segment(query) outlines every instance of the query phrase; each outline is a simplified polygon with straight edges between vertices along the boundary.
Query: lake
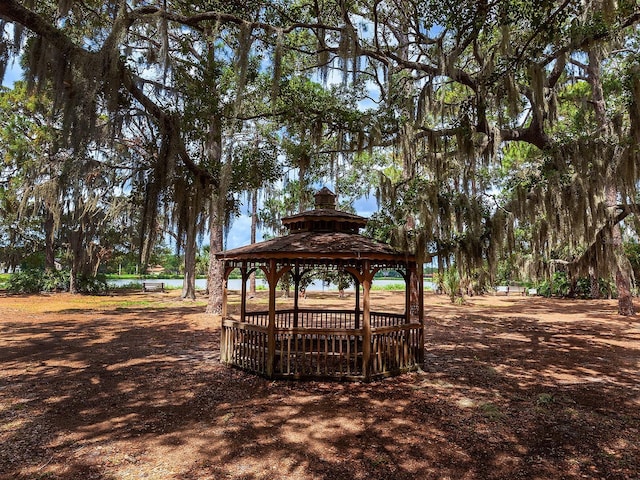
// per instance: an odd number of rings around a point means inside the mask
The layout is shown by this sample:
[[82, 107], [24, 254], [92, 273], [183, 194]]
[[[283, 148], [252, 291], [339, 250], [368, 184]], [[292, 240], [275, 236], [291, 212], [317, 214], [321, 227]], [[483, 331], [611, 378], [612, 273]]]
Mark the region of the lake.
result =
[[[334, 284], [328, 286], [318, 279], [306, 288], [309, 291], [325, 291], [338, 290]], [[183, 283], [183, 279], [154, 279], [150, 281], [164, 282], [165, 286], [171, 288], [182, 288]], [[374, 279], [373, 286], [382, 287], [386, 285], [399, 284], [404, 284], [403, 280], [399, 278], [393, 279]], [[129, 284], [133, 282], [142, 282], [140, 280], [123, 279], [125, 280], [109, 280], [108, 284], [115, 287]], [[241, 290], [241, 279], [230, 279], [228, 282], [228, 288], [231, 290]], [[206, 288], [206, 279], [196, 279], [196, 289], [203, 290]], [[265, 280], [259, 278], [255, 280], [258, 288], [262, 287], [267, 288], [267, 284]], [[428, 289], [433, 289], [433, 282], [424, 280], [424, 287]], [[353, 290], [353, 286], [352, 288], [346, 290]]]

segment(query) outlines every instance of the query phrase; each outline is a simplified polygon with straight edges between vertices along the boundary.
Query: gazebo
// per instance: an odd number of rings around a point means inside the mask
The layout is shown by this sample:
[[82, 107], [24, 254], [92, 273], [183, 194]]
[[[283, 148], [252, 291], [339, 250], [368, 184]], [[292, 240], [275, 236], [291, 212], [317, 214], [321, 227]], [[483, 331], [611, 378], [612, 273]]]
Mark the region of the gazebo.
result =
[[[225, 272], [221, 338], [221, 362], [271, 378], [368, 380], [416, 369], [424, 360], [423, 275], [414, 255], [396, 250], [388, 245], [360, 235], [359, 230], [366, 225], [367, 218], [335, 210], [335, 194], [325, 187], [315, 195], [315, 209], [282, 219], [289, 231], [287, 235], [250, 245], [217, 253], [216, 257], [224, 262]], [[350, 309], [319, 309], [300, 308], [299, 294], [303, 277], [310, 271], [319, 268], [335, 270], [349, 274], [355, 282], [355, 303]], [[374, 276], [381, 269], [394, 269], [403, 276], [405, 287], [404, 313], [371, 311], [370, 291]], [[250, 274], [259, 269], [263, 271], [269, 290], [268, 311], [248, 311], [246, 285]], [[242, 281], [239, 315], [229, 316], [227, 305], [227, 281], [231, 272], [239, 268]], [[289, 274], [294, 291], [292, 308], [277, 309], [277, 283], [285, 274]]]

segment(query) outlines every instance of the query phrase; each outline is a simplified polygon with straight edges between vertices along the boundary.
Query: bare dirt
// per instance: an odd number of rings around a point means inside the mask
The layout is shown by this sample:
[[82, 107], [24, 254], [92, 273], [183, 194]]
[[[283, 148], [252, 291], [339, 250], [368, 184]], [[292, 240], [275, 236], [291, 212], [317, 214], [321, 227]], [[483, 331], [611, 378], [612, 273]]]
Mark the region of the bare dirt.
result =
[[[422, 371], [370, 383], [274, 382], [219, 364], [219, 318], [204, 315], [204, 301], [181, 302], [175, 293], [131, 293], [100, 297], [71, 296], [66, 294], [23, 296], [0, 295], [0, 479], [523, 479], [640, 479], [640, 320], [617, 317], [615, 302], [490, 296], [470, 298], [465, 305], [451, 305], [444, 296], [426, 295], [426, 358]], [[305, 303], [323, 305], [346, 301], [332, 293], [310, 293]], [[375, 293], [377, 303], [403, 306], [401, 294]]]

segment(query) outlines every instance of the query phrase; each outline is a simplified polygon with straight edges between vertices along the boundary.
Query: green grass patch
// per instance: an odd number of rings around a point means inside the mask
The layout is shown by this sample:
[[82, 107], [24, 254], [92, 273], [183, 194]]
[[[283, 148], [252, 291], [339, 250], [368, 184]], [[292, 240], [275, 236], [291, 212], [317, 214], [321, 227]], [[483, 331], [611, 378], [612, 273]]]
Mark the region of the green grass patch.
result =
[[490, 402], [480, 404], [480, 410], [484, 416], [490, 420], [498, 420], [504, 417], [504, 415], [498, 406]]
[[157, 303], [146, 300], [129, 300], [123, 301], [117, 303], [116, 309], [123, 309], [137, 307], [144, 307], [157, 306]]
[[385, 291], [404, 291], [405, 289], [405, 284], [403, 283], [395, 283], [383, 285], [377, 285], [373, 283], [371, 288], [372, 290]]

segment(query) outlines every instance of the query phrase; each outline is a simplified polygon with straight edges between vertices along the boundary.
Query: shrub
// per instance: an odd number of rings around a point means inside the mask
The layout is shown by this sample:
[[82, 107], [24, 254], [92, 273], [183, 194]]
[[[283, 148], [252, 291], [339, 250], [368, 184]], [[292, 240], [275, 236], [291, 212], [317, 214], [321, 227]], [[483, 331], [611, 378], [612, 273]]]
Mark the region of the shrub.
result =
[[7, 290], [13, 293], [39, 293], [43, 288], [43, 271], [35, 269], [26, 269], [12, 274], [8, 281]]
[[[565, 297], [569, 295], [570, 289], [570, 282], [565, 272], [555, 272], [551, 281], [544, 281], [539, 284], [537, 288], [538, 294], [547, 297], [556, 296]], [[581, 277], [576, 280], [574, 292], [576, 296], [584, 298], [591, 298], [591, 280], [587, 277]], [[610, 293], [615, 297], [616, 293], [615, 285], [601, 278], [597, 281], [601, 297], [607, 297]]]
[[42, 272], [42, 291], [54, 291], [58, 290], [69, 291], [69, 271], [55, 271], [46, 271]]
[[442, 280], [445, 293], [450, 297], [451, 303], [458, 301], [458, 303], [463, 303], [464, 301], [461, 290], [461, 281], [460, 276], [458, 272], [454, 267], [450, 267], [444, 274]]
[[[68, 271], [46, 271], [39, 269], [28, 269], [17, 273], [12, 274], [7, 285], [7, 290], [13, 293], [37, 293], [45, 291], [50, 292], [60, 290], [69, 291], [69, 279], [70, 275]], [[99, 275], [95, 277], [80, 276], [78, 280], [78, 292], [93, 294], [106, 292], [108, 288], [105, 275]]]
[[77, 287], [78, 291], [84, 293], [93, 294], [104, 293], [108, 291], [108, 286], [106, 276], [102, 274], [100, 274], [95, 277], [91, 277], [82, 275], [78, 277], [77, 283]]

